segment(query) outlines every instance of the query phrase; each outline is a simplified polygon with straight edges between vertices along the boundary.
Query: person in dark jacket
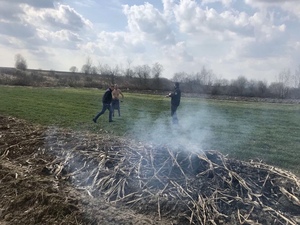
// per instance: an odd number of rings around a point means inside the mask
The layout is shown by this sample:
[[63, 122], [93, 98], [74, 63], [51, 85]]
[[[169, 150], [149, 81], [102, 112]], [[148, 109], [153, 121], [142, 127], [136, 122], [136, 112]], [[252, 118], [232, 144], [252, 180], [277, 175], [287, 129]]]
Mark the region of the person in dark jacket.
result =
[[102, 98], [102, 104], [103, 102], [102, 110], [93, 118], [93, 122], [96, 123], [98, 118], [103, 114], [104, 114], [106, 110], [109, 110], [109, 122], [113, 122], [112, 117], [112, 105], [111, 107], [112, 99], [112, 91], [114, 88], [114, 87], [112, 84], [105, 92]]
[[175, 82], [174, 87], [174, 91], [170, 93], [165, 97], [170, 97], [171, 99], [171, 115], [173, 124], [178, 124], [178, 120], [176, 111], [177, 111], [178, 106], [180, 105], [181, 95], [181, 91], [179, 87], [179, 83], [177, 82]]

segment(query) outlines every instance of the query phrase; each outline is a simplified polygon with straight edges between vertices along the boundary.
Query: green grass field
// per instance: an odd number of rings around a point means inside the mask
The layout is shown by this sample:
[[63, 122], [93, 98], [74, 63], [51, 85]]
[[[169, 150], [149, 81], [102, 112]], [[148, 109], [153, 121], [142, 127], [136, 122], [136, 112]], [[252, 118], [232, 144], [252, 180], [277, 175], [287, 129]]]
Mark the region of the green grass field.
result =
[[269, 164], [289, 170], [300, 176], [300, 166], [298, 162], [300, 158], [300, 105], [294, 104], [284, 104], [223, 101], [192, 98], [183, 98], [177, 113], [181, 124], [175, 127], [170, 124], [169, 99], [162, 96], [131, 93], [124, 93], [125, 98], [121, 105], [121, 117], [117, 116], [116, 110], [113, 124], [108, 122], [108, 112], [100, 117], [97, 124], [93, 123], [92, 119], [102, 107], [101, 100], [104, 90], [90, 89], [58, 88], [37, 88], [0, 86], [0, 114], [14, 116], [38, 124], [71, 128], [75, 130], [86, 130], [96, 133], [107, 131], [114, 135], [127, 137], [143, 141], [149, 141], [160, 144], [166, 143], [184, 147], [189, 150], [217, 150], [232, 157], [244, 160], [255, 159], [260, 159]]

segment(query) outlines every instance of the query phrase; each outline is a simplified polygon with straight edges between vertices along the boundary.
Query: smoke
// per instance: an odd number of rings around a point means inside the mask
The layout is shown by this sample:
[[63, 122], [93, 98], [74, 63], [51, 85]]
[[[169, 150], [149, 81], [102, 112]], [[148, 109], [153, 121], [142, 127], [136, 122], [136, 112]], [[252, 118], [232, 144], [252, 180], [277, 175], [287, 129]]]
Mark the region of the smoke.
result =
[[[224, 146], [237, 145], [248, 143], [252, 130], [253, 132], [252, 126], [244, 117], [236, 118], [231, 109], [226, 109], [201, 101], [201, 103], [194, 104], [190, 102], [184, 102], [178, 107], [177, 114], [179, 121], [179, 125], [173, 125], [171, 116], [169, 111], [163, 112], [155, 119], [145, 112], [141, 113], [136, 117], [140, 119], [135, 120], [134, 128], [137, 139], [149, 142], [156, 145], [166, 145], [175, 149], [182, 148], [180, 149], [196, 153], [200, 153], [206, 150], [216, 150], [220, 151], [224, 150], [219, 146], [222, 146], [222, 141], [224, 142]], [[219, 147], [219, 149], [214, 148]]]
[[205, 123], [204, 119], [208, 116], [205, 108], [201, 108], [191, 111], [190, 111], [184, 107], [179, 107], [177, 111], [177, 116], [179, 120], [179, 124], [172, 124], [172, 119], [169, 111], [161, 113], [156, 119], [152, 118], [146, 113], [141, 113], [137, 116], [138, 120], [135, 121], [134, 130], [139, 131], [134, 133], [139, 140], [147, 141], [156, 145], [166, 145], [172, 148], [176, 149], [180, 148], [199, 153], [203, 151], [204, 149], [203, 143], [208, 139], [209, 139], [211, 134], [210, 129]]

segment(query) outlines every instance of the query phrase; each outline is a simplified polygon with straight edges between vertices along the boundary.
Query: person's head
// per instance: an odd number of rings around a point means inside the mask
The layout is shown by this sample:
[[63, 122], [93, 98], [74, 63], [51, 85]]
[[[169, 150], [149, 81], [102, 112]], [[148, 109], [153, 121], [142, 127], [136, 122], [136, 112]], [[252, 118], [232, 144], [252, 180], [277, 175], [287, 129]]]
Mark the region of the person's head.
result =
[[112, 90], [114, 89], [114, 85], [112, 84], [108, 87]]
[[118, 89], [118, 85], [116, 84], [114, 84], [114, 89]]
[[175, 82], [174, 85], [175, 88], [179, 88], [179, 82]]

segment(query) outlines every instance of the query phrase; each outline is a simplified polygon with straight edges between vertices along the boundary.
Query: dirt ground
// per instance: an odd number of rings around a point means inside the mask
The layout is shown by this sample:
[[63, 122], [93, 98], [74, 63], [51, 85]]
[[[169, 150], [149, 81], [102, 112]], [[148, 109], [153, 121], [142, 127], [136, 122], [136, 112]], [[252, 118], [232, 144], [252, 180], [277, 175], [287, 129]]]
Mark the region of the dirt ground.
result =
[[108, 133], [98, 134], [80, 133], [53, 127], [44, 127], [31, 124], [13, 117], [0, 116], [0, 225], [37, 224], [121, 224], [154, 225], [171, 224], [175, 225], [196, 224], [300, 224], [300, 183], [299, 178], [288, 172], [265, 165], [260, 162], [248, 163], [227, 159], [218, 153], [208, 152], [205, 157], [174, 153], [163, 147], [158, 149], [154, 147], [134, 144], [129, 141], [112, 137]]

